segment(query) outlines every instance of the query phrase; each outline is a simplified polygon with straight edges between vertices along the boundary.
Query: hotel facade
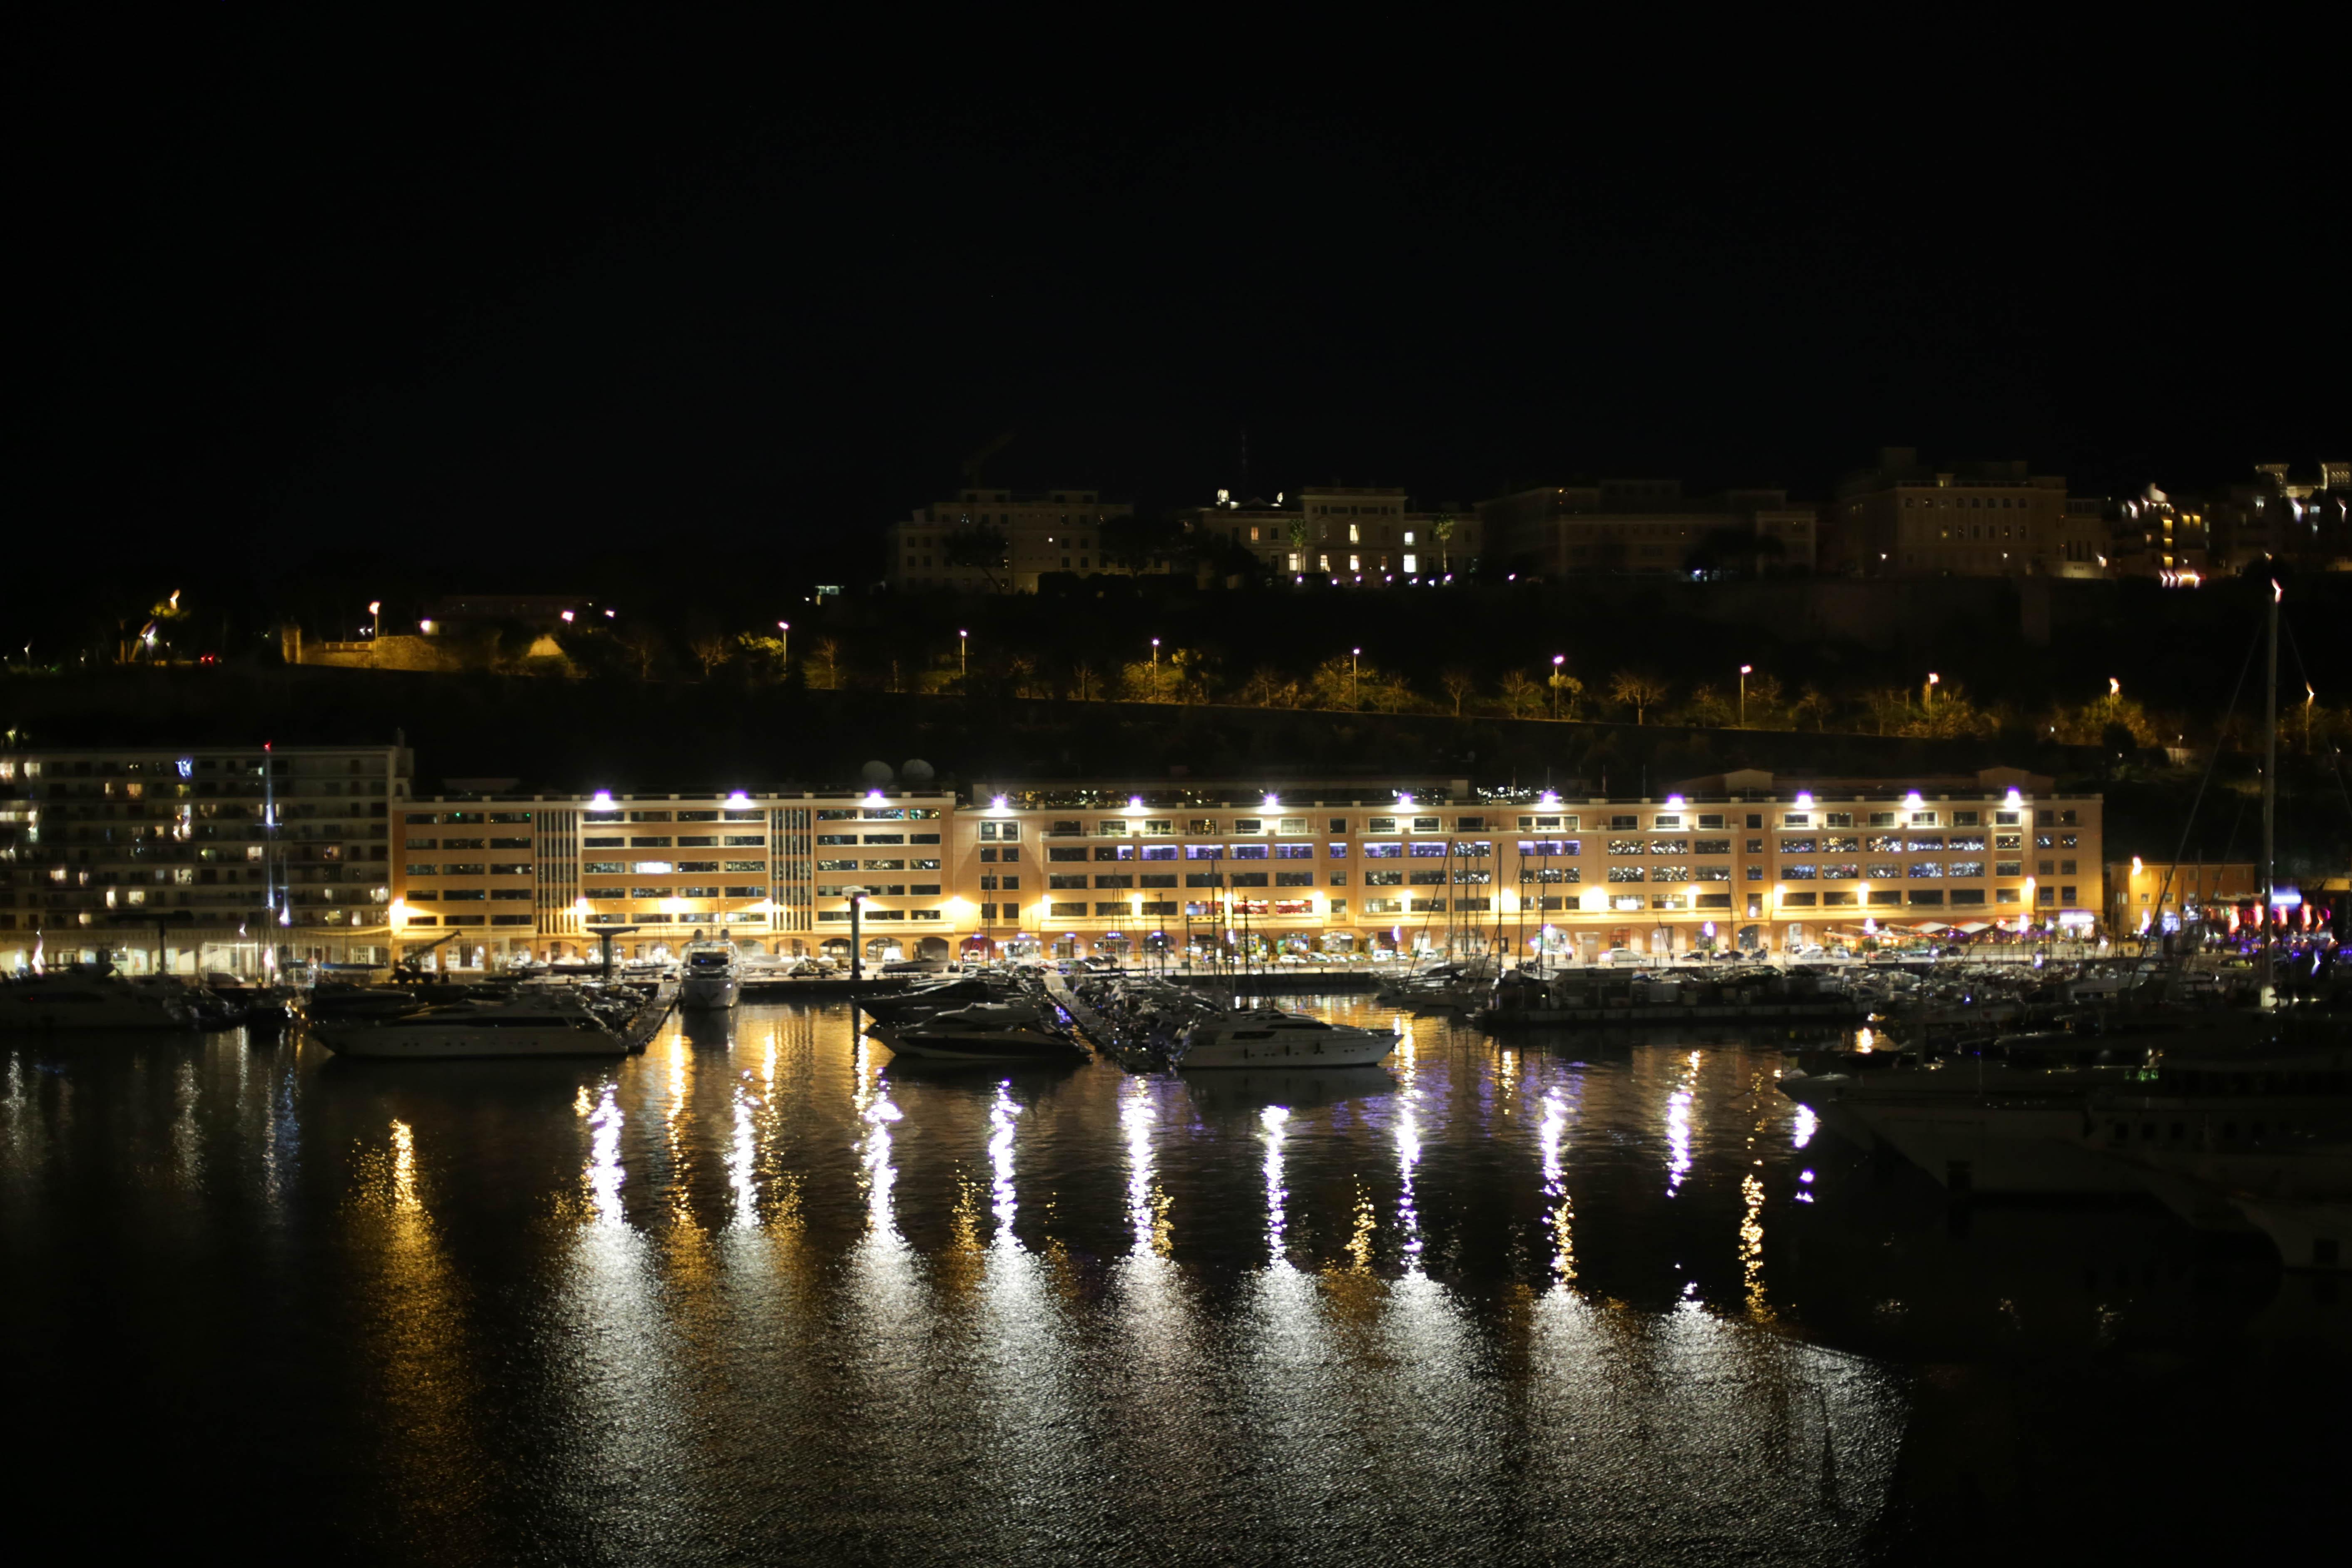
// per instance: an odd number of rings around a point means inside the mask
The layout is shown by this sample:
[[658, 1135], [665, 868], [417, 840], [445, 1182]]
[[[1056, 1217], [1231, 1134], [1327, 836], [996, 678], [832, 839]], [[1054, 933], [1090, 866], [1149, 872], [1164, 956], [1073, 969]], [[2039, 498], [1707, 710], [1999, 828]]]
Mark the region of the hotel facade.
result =
[[1952, 778], [1787, 780], [1754, 771], [1687, 781], [1654, 798], [1576, 798], [1451, 778], [1153, 782], [646, 795], [411, 795], [409, 755], [400, 748], [245, 748], [218, 752], [6, 752], [0, 778], [0, 969], [119, 951], [130, 967], [247, 969], [265, 945], [278, 958], [376, 963], [438, 943], [457, 965], [593, 954], [608, 935], [621, 956], [662, 956], [698, 931], [722, 932], [777, 956], [848, 953], [854, 898], [866, 956], [1099, 956], [1217, 944], [1307, 954], [1424, 948], [1674, 952], [1733, 946], [1779, 952], [1876, 930], [2090, 929], [2105, 908], [2100, 797], [2053, 793], [2051, 779], [2005, 768]]

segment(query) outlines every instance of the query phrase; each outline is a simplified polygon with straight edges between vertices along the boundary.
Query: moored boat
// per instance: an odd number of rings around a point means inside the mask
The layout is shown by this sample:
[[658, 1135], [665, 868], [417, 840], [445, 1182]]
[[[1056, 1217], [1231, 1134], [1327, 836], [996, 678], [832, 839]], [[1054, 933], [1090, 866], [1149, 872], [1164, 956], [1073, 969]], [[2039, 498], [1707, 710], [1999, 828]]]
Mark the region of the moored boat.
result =
[[553, 992], [499, 1000], [473, 1000], [435, 1005], [397, 1016], [352, 1016], [315, 1022], [312, 1034], [339, 1056], [388, 1059], [447, 1059], [525, 1057], [617, 1057], [633, 1049], [626, 1026], [581, 1000]]
[[1349, 1067], [1370, 1065], [1386, 1058], [1401, 1038], [1397, 1032], [1332, 1024], [1308, 1016], [1269, 1008], [1214, 1014], [1185, 1029], [1174, 1063], [1179, 1070], [1273, 1067]]
[[740, 951], [732, 941], [721, 937], [692, 940], [684, 947], [681, 956], [680, 1005], [689, 1008], [729, 1008], [739, 1004], [743, 974]]

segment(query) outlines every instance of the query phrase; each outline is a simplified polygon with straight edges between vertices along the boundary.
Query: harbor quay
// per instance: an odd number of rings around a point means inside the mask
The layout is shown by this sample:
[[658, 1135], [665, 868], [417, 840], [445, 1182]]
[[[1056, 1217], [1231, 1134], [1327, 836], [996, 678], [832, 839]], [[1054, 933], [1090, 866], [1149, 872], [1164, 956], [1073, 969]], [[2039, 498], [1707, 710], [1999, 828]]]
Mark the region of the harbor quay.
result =
[[2095, 935], [2105, 904], [2100, 795], [2055, 792], [2051, 777], [2001, 766], [1954, 776], [1799, 778], [1753, 769], [1682, 781], [1643, 796], [1591, 796], [1456, 776], [941, 782], [919, 766], [830, 789], [714, 786], [699, 793], [519, 792], [508, 781], [444, 780], [442, 794], [419, 794], [407, 747], [257, 746], [12, 752], [0, 755], [0, 969], [115, 954], [127, 970], [253, 972], [267, 948], [279, 960], [379, 965], [433, 944], [433, 963], [469, 969], [527, 958], [667, 957], [696, 932], [721, 933], [766, 956], [847, 958], [884, 959], [1135, 958], [1200, 951], [1337, 960], [1414, 951], [1537, 952], [1591, 963], [1608, 953], [1799, 952], [1884, 936]]

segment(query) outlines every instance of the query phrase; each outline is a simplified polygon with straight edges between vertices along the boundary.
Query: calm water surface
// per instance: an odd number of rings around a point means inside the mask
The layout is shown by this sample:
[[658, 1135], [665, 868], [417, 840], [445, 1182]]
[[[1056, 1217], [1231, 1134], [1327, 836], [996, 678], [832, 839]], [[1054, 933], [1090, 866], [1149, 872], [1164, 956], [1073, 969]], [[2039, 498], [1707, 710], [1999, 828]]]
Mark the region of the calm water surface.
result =
[[[1135, 1078], [1106, 1065], [1044, 1072], [927, 1069], [859, 1040], [842, 1005], [745, 1006], [728, 1026], [676, 1023], [646, 1056], [615, 1064], [360, 1064], [299, 1044], [12, 1041], [0, 1046], [0, 1294], [17, 1510], [76, 1540], [432, 1563], [1915, 1561], [2068, 1539], [2243, 1547], [2333, 1497], [2344, 1449], [2346, 1308], [2259, 1250], [2203, 1243], [2151, 1209], [1949, 1209], [1924, 1176], [1829, 1138], [1773, 1089], [1783, 1037], [1506, 1040], [1423, 1017], [1387, 1068]], [[1313, 1010], [1371, 1022], [1369, 1003], [1333, 997]]]

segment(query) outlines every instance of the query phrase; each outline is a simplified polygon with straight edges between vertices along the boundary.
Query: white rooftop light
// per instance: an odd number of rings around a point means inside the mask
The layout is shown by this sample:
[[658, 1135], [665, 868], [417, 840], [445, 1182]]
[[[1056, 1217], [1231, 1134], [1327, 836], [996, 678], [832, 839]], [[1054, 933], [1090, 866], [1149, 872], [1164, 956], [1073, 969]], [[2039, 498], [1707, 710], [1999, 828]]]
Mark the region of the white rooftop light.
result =
[[750, 796], [745, 791], [738, 790], [731, 793], [727, 798], [725, 805], [737, 807], [748, 806], [751, 804]]
[[1906, 806], [1916, 808], [1920, 806], [1923, 803], [1923, 795], [1916, 790], [1907, 793], [1905, 798]]
[[611, 806], [614, 803], [612, 795], [606, 791], [598, 791], [592, 795], [591, 805], [601, 807]]
[[1813, 797], [1810, 791], [1799, 791], [1795, 797], [1795, 803], [1799, 807], [1811, 808], [1813, 804]]
[[1268, 792], [1264, 796], [1262, 804], [1262, 809], [1273, 809], [1277, 808], [1279, 804], [1277, 795], [1272, 792]]

